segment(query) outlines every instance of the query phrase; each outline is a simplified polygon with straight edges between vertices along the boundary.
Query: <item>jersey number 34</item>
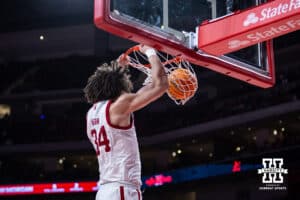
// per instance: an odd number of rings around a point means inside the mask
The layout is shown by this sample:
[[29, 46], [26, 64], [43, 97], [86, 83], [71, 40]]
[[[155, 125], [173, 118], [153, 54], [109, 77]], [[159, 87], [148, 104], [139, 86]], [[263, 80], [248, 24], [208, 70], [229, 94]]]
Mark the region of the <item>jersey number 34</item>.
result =
[[106, 151], [104, 152], [109, 152], [111, 149], [110, 145], [105, 128], [104, 127], [103, 125], [100, 129], [99, 133], [97, 134], [96, 130], [94, 129], [91, 130], [91, 134], [94, 139], [94, 142], [96, 146], [96, 154], [99, 155], [100, 155], [100, 148], [101, 146], [105, 146], [104, 150]]

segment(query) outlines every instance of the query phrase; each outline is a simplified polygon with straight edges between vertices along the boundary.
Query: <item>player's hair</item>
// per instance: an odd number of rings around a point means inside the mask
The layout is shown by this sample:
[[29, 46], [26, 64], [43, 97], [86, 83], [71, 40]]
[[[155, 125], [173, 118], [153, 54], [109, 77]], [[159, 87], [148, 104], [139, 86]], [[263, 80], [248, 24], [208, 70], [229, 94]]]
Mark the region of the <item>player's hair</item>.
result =
[[93, 104], [99, 101], [107, 100], [111, 99], [113, 100], [120, 96], [122, 92], [131, 92], [132, 88], [133, 88], [132, 83], [130, 80], [130, 77], [128, 73], [128, 69], [124, 67], [120, 67], [116, 61], [111, 61], [110, 65], [106, 63], [102, 64], [101, 66], [97, 68], [93, 75], [88, 78], [87, 84], [84, 89], [85, 99], [86, 97], [87, 102]]

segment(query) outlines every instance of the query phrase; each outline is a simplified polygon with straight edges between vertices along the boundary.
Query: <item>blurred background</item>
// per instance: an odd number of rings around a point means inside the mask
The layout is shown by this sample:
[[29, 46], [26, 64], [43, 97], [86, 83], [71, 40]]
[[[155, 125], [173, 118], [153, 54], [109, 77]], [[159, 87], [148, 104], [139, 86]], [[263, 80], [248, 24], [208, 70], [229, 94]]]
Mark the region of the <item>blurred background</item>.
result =
[[[276, 85], [268, 89], [259, 88], [200, 67], [195, 67], [199, 83], [199, 88], [194, 98], [183, 106], [178, 106], [165, 95], [160, 99], [147, 107], [135, 113], [135, 122], [141, 151], [144, 199], [147, 200], [168, 198], [177, 200], [224, 199], [242, 200], [263, 199], [270, 200], [299, 199], [300, 171], [299, 167], [300, 143], [300, 57], [300, 33], [297, 31], [274, 40], [276, 71]], [[85, 115], [90, 106], [85, 102], [82, 90], [90, 74], [101, 64], [115, 59], [127, 49], [135, 44], [98, 29], [93, 25], [93, 0], [5, 0], [0, 8], [0, 199], [59, 199], [86, 200], [95, 198], [95, 191], [53, 194], [2, 196], [4, 186], [20, 184], [71, 183], [90, 181], [94, 182], [98, 181], [98, 166], [95, 154], [85, 132]], [[257, 169], [262, 167], [262, 158], [283, 158], [288, 174], [284, 174], [284, 186], [288, 189], [280, 191], [263, 191], [258, 188], [262, 185], [262, 175], [257, 173]], [[137, 90], [146, 76], [131, 68], [132, 79]], [[180, 8], [186, 13], [192, 12], [191, 0], [183, 1], [177, 0], [176, 6]], [[141, 5], [159, 8], [158, 1], [142, 1]], [[223, 7], [223, 15], [238, 6], [233, 2]], [[200, 23], [188, 14], [185, 19], [190, 22]], [[188, 22], [186, 30], [191, 29]], [[202, 3], [207, 1], [198, 0]]]

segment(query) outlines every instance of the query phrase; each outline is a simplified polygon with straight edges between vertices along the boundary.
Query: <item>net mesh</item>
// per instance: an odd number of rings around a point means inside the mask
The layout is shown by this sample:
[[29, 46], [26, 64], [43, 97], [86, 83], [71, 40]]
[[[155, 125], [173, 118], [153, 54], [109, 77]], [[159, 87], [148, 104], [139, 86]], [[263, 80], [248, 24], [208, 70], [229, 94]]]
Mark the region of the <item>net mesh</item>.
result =
[[[190, 99], [194, 96], [198, 88], [198, 83], [197, 78], [192, 66], [188, 61], [184, 60], [179, 56], [172, 56], [168, 54], [157, 52], [157, 54], [161, 61], [168, 76], [169, 86], [167, 93], [170, 98], [178, 105], [183, 105]], [[136, 46], [130, 49], [124, 54], [129, 61], [129, 65], [141, 71], [147, 75], [147, 77], [142, 85], [146, 85], [152, 82], [151, 67], [148, 60], [147, 56], [140, 52], [138, 47]]]

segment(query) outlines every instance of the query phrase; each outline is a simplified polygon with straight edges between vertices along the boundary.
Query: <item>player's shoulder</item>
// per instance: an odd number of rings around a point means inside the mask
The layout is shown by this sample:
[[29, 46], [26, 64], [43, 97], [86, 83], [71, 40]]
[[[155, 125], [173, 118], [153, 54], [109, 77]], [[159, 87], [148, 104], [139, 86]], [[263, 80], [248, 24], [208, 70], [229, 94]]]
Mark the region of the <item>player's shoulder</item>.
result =
[[99, 102], [95, 103], [88, 109], [88, 110], [86, 114], [87, 116], [92, 114], [96, 109], [98, 105]]

